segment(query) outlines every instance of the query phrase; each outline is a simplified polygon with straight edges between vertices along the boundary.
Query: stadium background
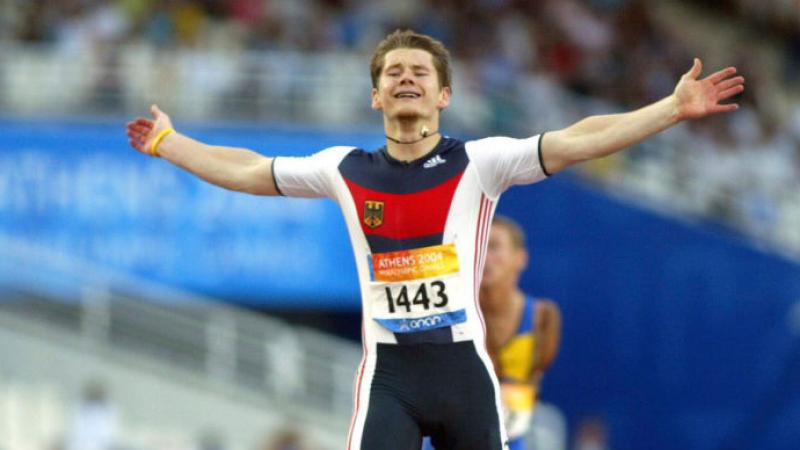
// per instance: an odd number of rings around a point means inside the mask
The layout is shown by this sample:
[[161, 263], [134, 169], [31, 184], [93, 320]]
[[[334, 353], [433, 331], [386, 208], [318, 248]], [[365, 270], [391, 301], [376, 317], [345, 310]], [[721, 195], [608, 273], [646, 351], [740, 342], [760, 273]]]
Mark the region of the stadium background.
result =
[[[522, 282], [526, 291], [557, 300], [565, 317], [562, 353], [544, 381], [542, 399], [552, 407], [533, 437], [544, 448], [588, 448], [586, 423], [600, 424], [593, 435], [610, 449], [792, 449], [800, 445], [800, 254], [800, 4], [791, 1], [649, 2], [629, 0], [562, 1], [265, 1], [10, 1], [0, 3], [0, 328], [0, 449], [87, 448], [107, 428], [119, 448], [288, 448], [294, 438], [306, 448], [341, 448], [349, 417], [351, 378], [358, 359], [359, 305], [352, 256], [341, 219], [332, 201], [257, 198], [224, 192], [201, 183], [159, 160], [145, 158], [127, 147], [123, 123], [157, 101], [181, 130], [208, 142], [249, 147], [270, 155], [307, 154], [335, 143], [375, 148], [383, 143], [379, 114], [368, 109], [368, 56], [385, 32], [407, 26], [443, 39], [456, 58], [453, 106], [443, 114], [445, 133], [464, 138], [501, 134], [521, 137], [565, 125], [582, 116], [634, 107], [667, 95], [694, 55], [703, 58], [707, 70], [734, 63], [748, 79], [741, 110], [731, 116], [680, 126], [624, 154], [563, 173], [540, 185], [509, 190], [497, 209], [524, 223], [533, 257]], [[109, 398], [99, 420], [78, 399], [83, 386], [103, 382]]]

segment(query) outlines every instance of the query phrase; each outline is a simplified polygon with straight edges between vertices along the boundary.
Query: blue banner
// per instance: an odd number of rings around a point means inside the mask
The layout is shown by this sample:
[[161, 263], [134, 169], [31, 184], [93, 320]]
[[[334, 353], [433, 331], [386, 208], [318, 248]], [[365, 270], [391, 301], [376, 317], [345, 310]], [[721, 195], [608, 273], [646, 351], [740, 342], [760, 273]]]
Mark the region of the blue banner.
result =
[[[69, 123], [1, 121], [0, 126], [0, 234], [96, 263], [227, 300], [260, 303], [283, 307], [359, 308], [356, 269], [344, 223], [336, 204], [328, 199], [293, 199], [260, 197], [226, 191], [206, 183], [161, 160], [141, 155], [128, 146], [123, 123]], [[268, 155], [306, 155], [332, 145], [351, 145], [374, 148], [383, 144], [380, 133], [336, 133], [319, 130], [280, 128], [186, 126], [181, 130], [207, 143], [250, 148]], [[42, 260], [42, 272], [47, 273], [47, 262]]]

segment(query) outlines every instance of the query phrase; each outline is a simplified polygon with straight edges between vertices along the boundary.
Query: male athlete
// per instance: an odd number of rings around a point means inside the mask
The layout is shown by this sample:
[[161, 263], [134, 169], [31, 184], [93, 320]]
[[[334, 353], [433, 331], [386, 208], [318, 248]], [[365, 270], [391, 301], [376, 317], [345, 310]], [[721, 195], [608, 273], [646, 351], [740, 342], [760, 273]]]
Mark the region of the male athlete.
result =
[[[561, 319], [559, 307], [551, 300], [537, 299], [522, 292], [518, 284], [520, 275], [527, 266], [528, 254], [525, 248], [525, 234], [516, 222], [507, 217], [495, 216], [490, 231], [485, 266], [479, 292], [480, 303], [486, 326], [486, 338], [487, 348], [499, 379], [503, 408], [503, 419], [509, 439], [509, 450], [522, 450], [526, 448], [525, 437], [529, 429], [538, 391], [538, 387], [544, 372], [552, 363], [558, 351], [560, 336]], [[422, 450], [432, 450], [430, 443], [426, 438]]]
[[742, 91], [744, 80], [730, 67], [699, 81], [700, 60], [682, 78], [671, 96], [631, 113], [590, 117], [567, 128], [523, 139], [495, 137], [465, 142], [439, 134], [440, 112], [449, 105], [451, 93], [450, 57], [443, 45], [430, 37], [399, 30], [383, 39], [371, 60], [372, 108], [382, 112], [387, 144], [373, 153], [350, 147], [330, 147], [306, 158], [266, 157], [249, 150], [204, 144], [173, 130], [170, 118], [154, 105], [151, 109], [153, 119], [137, 118], [127, 126], [131, 145], [138, 151], [163, 158], [215, 185], [252, 194], [303, 197], [328, 197], [337, 202], [343, 212], [354, 251], [362, 298], [364, 357], [357, 373], [354, 411], [348, 439], [348, 450], [396, 450], [419, 449], [422, 434], [430, 435], [438, 450], [500, 450], [507, 441], [500, 417], [500, 394], [486, 347], [478, 294], [492, 215], [500, 194], [512, 185], [534, 183], [575, 163], [615, 153], [679, 122], [736, 109], [736, 105], [719, 103]]

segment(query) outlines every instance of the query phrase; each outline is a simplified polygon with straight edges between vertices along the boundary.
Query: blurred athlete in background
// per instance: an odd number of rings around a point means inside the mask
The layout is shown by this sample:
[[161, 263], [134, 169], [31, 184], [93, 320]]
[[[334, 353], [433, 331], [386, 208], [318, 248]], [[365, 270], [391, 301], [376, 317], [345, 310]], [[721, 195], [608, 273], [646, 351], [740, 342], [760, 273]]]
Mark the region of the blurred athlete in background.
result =
[[561, 313], [555, 302], [526, 295], [519, 287], [519, 279], [528, 262], [528, 253], [525, 246], [525, 236], [520, 226], [509, 218], [498, 216], [493, 221], [489, 239], [486, 264], [480, 289], [480, 302], [486, 323], [487, 337], [487, 347], [500, 382], [504, 413], [504, 422], [508, 433], [510, 450], [525, 450], [525, 440], [537, 398], [539, 385], [545, 370], [552, 364], [558, 352], [561, 332]]
[[478, 296], [492, 216], [500, 195], [511, 186], [537, 182], [573, 164], [618, 152], [683, 120], [699, 118], [736, 109], [736, 105], [719, 103], [743, 91], [743, 79], [730, 67], [700, 80], [701, 64], [697, 59], [669, 97], [633, 112], [590, 117], [566, 128], [522, 139], [494, 137], [466, 142], [440, 134], [440, 112], [449, 105], [452, 90], [449, 52], [438, 40], [408, 31], [398, 31], [387, 36], [377, 47], [371, 62], [371, 106], [382, 113], [387, 145], [371, 153], [354, 147], [330, 147], [305, 158], [267, 157], [250, 150], [202, 143], [174, 130], [170, 117], [153, 104], [153, 119], [137, 118], [126, 126], [131, 146], [142, 153], [159, 156], [209, 182], [227, 189], [261, 195], [304, 197], [328, 197], [335, 200], [343, 212], [356, 258], [362, 299], [364, 357], [357, 373], [353, 414], [347, 450], [404, 450], [420, 448], [422, 435], [430, 435], [438, 450], [498, 450], [507, 447], [498, 383], [485, 343], [485, 332]]

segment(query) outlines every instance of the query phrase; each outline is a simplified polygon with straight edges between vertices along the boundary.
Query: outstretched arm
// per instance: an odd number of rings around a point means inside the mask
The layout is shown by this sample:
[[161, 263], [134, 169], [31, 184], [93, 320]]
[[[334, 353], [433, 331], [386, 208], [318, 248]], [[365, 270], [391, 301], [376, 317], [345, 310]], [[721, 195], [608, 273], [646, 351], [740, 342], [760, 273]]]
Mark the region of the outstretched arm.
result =
[[[208, 145], [177, 132], [168, 132], [157, 144], [155, 151], [157, 155], [211, 183], [227, 189], [259, 195], [279, 195], [272, 174], [272, 159], [247, 149]], [[130, 144], [134, 149], [152, 156], [154, 144], [159, 134], [172, 128], [171, 119], [154, 104], [151, 108], [153, 119], [140, 117], [127, 124], [127, 132]]]
[[551, 132], [545, 134], [542, 143], [542, 156], [545, 167], [550, 174], [555, 173], [573, 164], [606, 156], [622, 150], [666, 129], [681, 121], [700, 118], [737, 109], [738, 104], [725, 104], [719, 103], [744, 91], [744, 77], [734, 76], [737, 69], [730, 67], [716, 72], [703, 79], [698, 79], [702, 69], [701, 61], [695, 58], [693, 67], [681, 77], [672, 95], [638, 110], [626, 113], [588, 117], [567, 128]]

